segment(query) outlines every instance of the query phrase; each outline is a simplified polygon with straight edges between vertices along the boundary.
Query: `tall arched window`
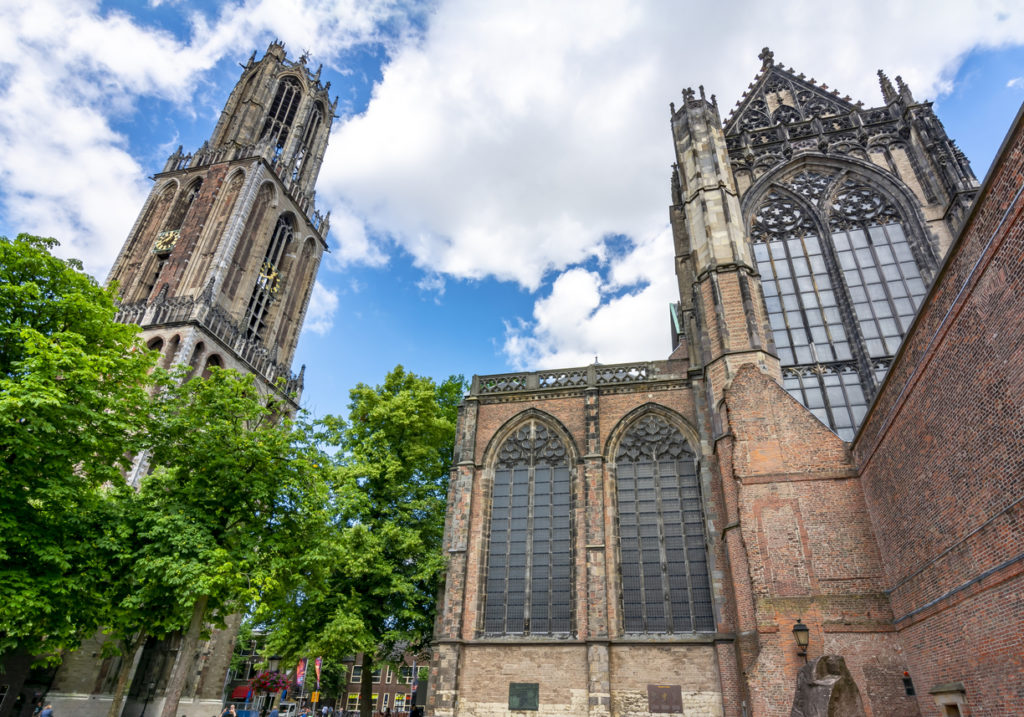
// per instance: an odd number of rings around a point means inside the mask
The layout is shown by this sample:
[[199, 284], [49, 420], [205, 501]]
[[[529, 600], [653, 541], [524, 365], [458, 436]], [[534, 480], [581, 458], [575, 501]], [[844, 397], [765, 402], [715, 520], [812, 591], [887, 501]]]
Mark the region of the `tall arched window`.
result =
[[164, 227], [164, 232], [173, 231], [179, 231], [183, 225], [189, 209], [198, 196], [202, 186], [202, 179], [196, 179], [183, 191], [168, 218]]
[[274, 232], [268, 245], [247, 307], [246, 332], [247, 338], [258, 341], [263, 339], [266, 327], [267, 315], [271, 304], [280, 287], [281, 280], [279, 275], [281, 260], [293, 235], [293, 220], [290, 214], [283, 214], [277, 221]]
[[486, 634], [564, 634], [571, 632], [571, 486], [569, 462], [566, 447], [551, 429], [538, 421], [528, 421], [513, 433], [500, 448], [494, 470], [483, 627]]
[[715, 631], [706, 550], [703, 507], [694, 454], [680, 431], [661, 416], [647, 415], [637, 421], [623, 437], [616, 454], [615, 471], [616, 475], [622, 591], [623, 626], [625, 633], [670, 633]]
[[311, 108], [296, 157], [293, 170], [293, 179], [297, 179], [301, 174], [302, 168], [308, 159], [308, 156], [313, 150], [317, 134], [323, 120], [324, 112], [323, 106], [318, 100]]
[[919, 230], [916, 240], [892, 198], [865, 179], [848, 172], [804, 170], [771, 186], [752, 213], [750, 233], [764, 291], [768, 318], [783, 369], [784, 388], [841, 437], [852, 439], [868, 405], [909, 327], [927, 287], [925, 277], [935, 270], [936, 258]]
[[260, 138], [269, 138], [272, 144], [279, 149], [284, 147], [297, 110], [301, 99], [301, 89], [297, 79], [287, 75], [280, 81], [274, 98], [264, 123]]

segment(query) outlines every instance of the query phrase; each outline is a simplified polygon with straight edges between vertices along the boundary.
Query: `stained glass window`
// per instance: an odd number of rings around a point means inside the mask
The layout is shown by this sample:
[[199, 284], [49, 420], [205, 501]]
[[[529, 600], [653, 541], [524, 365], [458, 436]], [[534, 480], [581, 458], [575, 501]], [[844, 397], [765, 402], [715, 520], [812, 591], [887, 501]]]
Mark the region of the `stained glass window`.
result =
[[707, 561], [701, 489], [694, 455], [680, 431], [660, 416], [650, 415], [638, 420], [623, 439], [617, 452], [616, 469], [623, 618], [623, 626], [626, 633], [674, 633], [715, 630]]
[[494, 474], [485, 594], [484, 629], [485, 634], [560, 634], [571, 632], [571, 482], [567, 451], [559, 438], [544, 424], [531, 420], [508, 438], [500, 449]]

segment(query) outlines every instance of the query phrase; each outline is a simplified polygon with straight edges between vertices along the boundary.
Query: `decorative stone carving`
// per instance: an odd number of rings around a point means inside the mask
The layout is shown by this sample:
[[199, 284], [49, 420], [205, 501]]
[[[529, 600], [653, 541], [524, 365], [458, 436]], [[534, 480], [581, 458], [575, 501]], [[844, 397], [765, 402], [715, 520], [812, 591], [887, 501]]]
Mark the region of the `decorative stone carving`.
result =
[[895, 206], [874, 189], [853, 180], [846, 180], [832, 201], [829, 222], [831, 231], [837, 231], [853, 227], [861, 227], [867, 225], [887, 224], [900, 221], [900, 216]]
[[751, 239], [755, 242], [787, 238], [815, 233], [814, 223], [809, 215], [793, 199], [773, 190], [762, 203], [753, 219], [751, 229]]
[[499, 453], [498, 466], [504, 468], [526, 465], [547, 465], [551, 466], [564, 465], [567, 459], [565, 447], [554, 433], [541, 423], [529, 423], [518, 430], [506, 440]]
[[621, 442], [617, 454], [617, 461], [627, 460], [632, 462], [645, 461], [677, 460], [684, 456], [694, 456], [680, 431], [658, 415], [647, 415], [637, 421]]

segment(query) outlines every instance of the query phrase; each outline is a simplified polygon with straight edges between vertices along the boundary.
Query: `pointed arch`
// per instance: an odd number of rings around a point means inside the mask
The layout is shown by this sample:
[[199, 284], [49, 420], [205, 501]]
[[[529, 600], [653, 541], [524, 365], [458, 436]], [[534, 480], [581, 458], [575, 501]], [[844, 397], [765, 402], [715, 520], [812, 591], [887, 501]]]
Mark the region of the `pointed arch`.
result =
[[654, 402], [648, 402], [633, 409], [621, 417], [609, 433], [604, 446], [604, 460], [607, 465], [614, 466], [618, 447], [624, 435], [638, 419], [649, 414], [659, 415], [677, 428], [694, 451], [696, 456], [696, 447], [700, 446], [699, 431], [687, 419], [675, 410]]
[[573, 517], [574, 472], [578, 462], [578, 454], [568, 432], [555, 418], [535, 409], [529, 409], [509, 420], [493, 437], [485, 453], [485, 503], [488, 507], [485, 529], [486, 549], [482, 567], [483, 573], [479, 631], [486, 635], [568, 635], [574, 630]]
[[606, 448], [616, 509], [622, 631], [627, 634], [671, 634], [714, 631], [715, 625], [709, 575], [705, 512], [699, 469], [697, 432], [682, 416], [658, 404], [649, 403], [624, 416], [610, 436]]
[[232, 262], [231, 275], [226, 292], [229, 300], [234, 301], [238, 295], [242, 279], [252, 271], [250, 257], [254, 250], [261, 246], [273, 208], [278, 204], [277, 190], [273, 182], [267, 181], [260, 186], [235, 250]]
[[267, 140], [280, 151], [286, 143], [300, 103], [302, 99], [302, 84], [296, 76], [287, 73], [279, 79], [276, 92], [266, 116], [260, 138]]

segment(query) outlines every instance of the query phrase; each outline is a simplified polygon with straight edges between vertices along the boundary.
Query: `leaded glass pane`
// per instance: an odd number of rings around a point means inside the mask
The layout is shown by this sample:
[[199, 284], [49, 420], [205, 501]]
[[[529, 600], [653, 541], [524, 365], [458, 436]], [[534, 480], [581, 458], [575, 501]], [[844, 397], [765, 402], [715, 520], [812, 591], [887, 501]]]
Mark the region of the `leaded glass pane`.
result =
[[[693, 453], [680, 432], [661, 417], [651, 415], [639, 420], [622, 440], [616, 458], [616, 465], [624, 630], [631, 633], [676, 633], [697, 630], [714, 631], [714, 624], [709, 591], [699, 597], [693, 592], [694, 576], [703, 576], [700, 585], [708, 586], [704, 547], [704, 521]], [[692, 539], [698, 551], [691, 554], [686, 547]], [[699, 627], [695, 626], [693, 615], [702, 615]]]
[[513, 434], [500, 449], [494, 479], [488, 553], [483, 630], [488, 634], [542, 634], [565, 633], [571, 630], [570, 518], [570, 476], [567, 453], [560, 440], [543, 424], [530, 422]]
[[784, 370], [784, 388], [847, 441], [852, 438], [865, 413], [867, 405], [887, 366], [913, 321], [927, 287], [894, 203], [873, 187], [854, 178], [804, 170], [770, 190], [753, 214], [750, 230], [755, 259], [762, 279], [768, 323]]

